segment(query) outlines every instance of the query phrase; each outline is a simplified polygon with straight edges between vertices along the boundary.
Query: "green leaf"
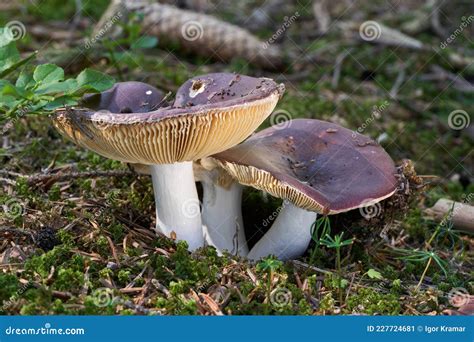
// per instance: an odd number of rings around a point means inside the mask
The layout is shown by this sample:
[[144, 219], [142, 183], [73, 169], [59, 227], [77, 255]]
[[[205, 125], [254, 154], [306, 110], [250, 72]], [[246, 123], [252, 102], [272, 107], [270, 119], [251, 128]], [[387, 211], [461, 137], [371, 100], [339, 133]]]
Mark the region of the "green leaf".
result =
[[0, 73], [0, 78], [4, 78], [5, 77], [12, 72], [16, 70], [22, 66], [27, 63], [35, 57], [36, 57], [37, 51], [35, 51], [28, 56], [15, 62], [12, 62], [8, 68], [3, 68], [3, 69]]
[[373, 269], [369, 269], [367, 272], [368, 277], [372, 279], [383, 279], [383, 277], [381, 273]]
[[158, 38], [151, 36], [143, 36], [131, 44], [130, 48], [133, 49], [145, 49], [152, 48], [156, 46], [158, 42]]
[[[16, 98], [12, 96], [0, 96], [0, 112], [2, 112], [2, 108], [5, 112], [8, 110], [14, 107], [21, 102]], [[0, 117], [1, 119], [1, 115]]]
[[69, 93], [73, 92], [78, 88], [77, 81], [74, 79], [67, 79], [66, 81], [52, 82], [54, 83], [45, 84], [41, 86], [38, 87], [35, 92], [38, 94], [50, 94]]
[[283, 265], [284, 264], [280, 261], [270, 256], [263, 259], [257, 264], [257, 269], [260, 271], [275, 271]]
[[33, 79], [38, 83], [45, 84], [49, 84], [55, 82], [62, 81], [64, 78], [64, 70], [61, 68], [53, 64], [43, 64], [36, 67], [33, 74]]
[[0, 47], [0, 73], [4, 73], [7, 70], [11, 68], [19, 61], [20, 61], [20, 55], [14, 43], [13, 42], [6, 45]]
[[48, 102], [48, 104], [44, 106], [45, 111], [46, 110], [53, 110], [61, 107], [77, 105], [78, 101], [68, 96], [61, 96], [52, 101]]
[[41, 109], [45, 106], [52, 101], [54, 100], [52, 99], [41, 99], [34, 104], [28, 106], [28, 109], [31, 111], [29, 112], [33, 112], [37, 111]]
[[4, 84], [1, 90], [1, 95], [4, 96], [10, 96], [17, 97], [22, 97], [21, 91], [16, 87], [13, 85], [9, 83], [8, 84]]
[[78, 75], [76, 79], [77, 81], [78, 91], [83, 92], [90, 91], [88, 90], [93, 90], [97, 92], [102, 92], [110, 88], [114, 85], [115, 81], [112, 77], [97, 71], [90, 69], [85, 69]]
[[24, 89], [29, 88], [34, 85], [34, 81], [32, 76], [31, 73], [24, 70], [19, 74], [16, 84], [15, 82], [16, 87], [22, 88]]
[[0, 47], [3, 47], [8, 45], [12, 43], [12, 37], [7, 34], [6, 35], [7, 30], [6, 28], [0, 27]]

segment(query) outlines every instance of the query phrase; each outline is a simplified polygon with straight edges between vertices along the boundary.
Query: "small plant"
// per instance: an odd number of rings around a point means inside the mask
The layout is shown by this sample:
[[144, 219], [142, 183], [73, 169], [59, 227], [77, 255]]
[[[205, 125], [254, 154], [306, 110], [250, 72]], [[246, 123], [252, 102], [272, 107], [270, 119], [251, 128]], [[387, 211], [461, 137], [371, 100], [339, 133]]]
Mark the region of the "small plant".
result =
[[[454, 205], [454, 201], [452, 206], [448, 212], [438, 225], [435, 231], [436, 235], [436, 240], [438, 244], [445, 244], [449, 240], [451, 243], [451, 248], [455, 247], [456, 242], [460, 240], [459, 231], [454, 229], [454, 224], [452, 219], [453, 217]], [[461, 244], [461, 250], [465, 247]], [[434, 238], [433, 236], [430, 242], [431, 243]]]
[[353, 242], [353, 238], [348, 239], [343, 241], [343, 233], [337, 235], [335, 235], [334, 238], [327, 234], [322, 240], [321, 238], [320, 243], [328, 248], [334, 248], [336, 251], [336, 267], [338, 278], [339, 301], [342, 305], [342, 281], [341, 258], [341, 249], [342, 247], [351, 245]]
[[76, 78], [66, 78], [62, 68], [53, 64], [43, 64], [34, 66], [30, 63], [37, 54], [33, 53], [22, 59], [15, 43], [2, 27], [0, 30], [0, 115], [0, 123], [9, 120], [10, 126], [16, 120], [27, 114], [43, 114], [60, 107], [77, 104], [84, 93], [102, 92], [113, 86], [114, 82], [113, 78], [94, 70], [88, 69], [83, 70]]
[[266, 278], [267, 282], [266, 287], [266, 298], [267, 302], [269, 302], [271, 297], [272, 286], [272, 282], [274, 274], [274, 272], [280, 268], [283, 264], [281, 261], [273, 257], [268, 257], [266, 258], [261, 260], [257, 265], [257, 269], [258, 271], [266, 273]]
[[[425, 267], [418, 283], [415, 289], [417, 293], [431, 265], [434, 261], [447, 277], [447, 262], [441, 258], [438, 254], [432, 250], [432, 243], [439, 234], [445, 232], [444, 226], [449, 225], [452, 227], [452, 208], [444, 217], [440, 224], [438, 224], [431, 236], [425, 244], [425, 250], [414, 250], [400, 249], [396, 248], [395, 252], [402, 254], [402, 256], [398, 258], [406, 261], [418, 263], [425, 263], [426, 261]], [[451, 232], [446, 232], [446, 234], [453, 234], [452, 230]]]
[[141, 35], [141, 27], [140, 23], [142, 20], [143, 15], [133, 13], [127, 22], [125, 23], [118, 22], [123, 32], [123, 37], [115, 39], [105, 38], [103, 39], [102, 44], [107, 50], [107, 56], [117, 71], [118, 77], [120, 81], [123, 81], [122, 69], [120, 64], [123, 63], [131, 66], [138, 67], [138, 66], [131, 54], [141, 50], [155, 47], [158, 42], [157, 38], [153, 36]]
[[314, 242], [315, 246], [312, 250], [309, 263], [312, 264], [315, 262], [316, 254], [321, 244], [321, 239], [325, 237], [326, 235], [330, 235], [331, 231], [329, 216], [323, 216], [318, 219], [312, 224], [311, 229], [311, 237]]
[[447, 263], [442, 259], [434, 252], [425, 250], [417, 251], [416, 250], [412, 251], [403, 249], [396, 249], [400, 253], [405, 255], [398, 258], [405, 261], [409, 261], [417, 263], [422, 263], [426, 262], [426, 265], [418, 283], [415, 289], [417, 293], [421, 285], [427, 272], [433, 261], [438, 265], [445, 275], [447, 275], [447, 271], [446, 269]]

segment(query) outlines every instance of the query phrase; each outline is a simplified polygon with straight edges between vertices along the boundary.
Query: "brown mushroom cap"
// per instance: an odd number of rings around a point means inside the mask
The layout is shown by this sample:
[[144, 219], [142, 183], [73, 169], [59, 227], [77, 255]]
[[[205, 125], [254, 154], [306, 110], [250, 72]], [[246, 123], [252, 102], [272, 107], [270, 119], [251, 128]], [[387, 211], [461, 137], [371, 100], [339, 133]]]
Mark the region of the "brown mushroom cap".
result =
[[[106, 100], [102, 101], [94, 108], [68, 108], [57, 110], [53, 121], [58, 130], [78, 144], [109, 158], [131, 163], [152, 164], [162, 164], [195, 160], [227, 149], [244, 140], [258, 127], [273, 110], [283, 90], [283, 86], [265, 78], [255, 78], [227, 73], [218, 73], [196, 77], [186, 82], [178, 91], [173, 105], [146, 112], [114, 113], [103, 109], [111, 108]], [[136, 108], [136, 102], [132, 105], [127, 104], [127, 108]], [[135, 95], [131, 92], [129, 96], [134, 99]], [[152, 103], [161, 103], [161, 98]], [[116, 98], [123, 99], [126, 94]], [[85, 103], [92, 103], [87, 98]]]
[[241, 144], [211, 157], [222, 167], [241, 183], [266, 191], [277, 197], [285, 199], [304, 209], [326, 214], [335, 214], [375, 203], [390, 196], [395, 192], [397, 184], [395, 176], [396, 171], [393, 161], [383, 148], [369, 138], [335, 124], [318, 120], [299, 119], [292, 120], [286, 128], [271, 127], [254, 135]]

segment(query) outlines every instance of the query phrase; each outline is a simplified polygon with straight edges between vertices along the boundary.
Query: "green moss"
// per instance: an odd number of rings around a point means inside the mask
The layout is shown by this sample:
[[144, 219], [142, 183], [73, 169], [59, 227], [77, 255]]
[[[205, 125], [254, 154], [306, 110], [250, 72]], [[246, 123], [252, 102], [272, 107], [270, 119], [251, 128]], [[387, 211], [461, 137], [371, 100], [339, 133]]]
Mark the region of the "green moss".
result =
[[75, 270], [71, 268], [64, 268], [60, 269], [59, 268], [56, 278], [54, 282], [54, 288], [61, 291], [67, 291], [71, 289], [75, 289], [77, 290], [81, 289], [84, 285], [84, 272], [79, 270]]
[[8, 274], [0, 273], [0, 302], [3, 302], [9, 300], [12, 296], [16, 294], [19, 289], [20, 284], [19, 283], [18, 279], [14, 275]]
[[196, 304], [195, 300], [191, 299], [187, 299], [182, 295], [176, 295], [169, 299], [157, 298], [155, 305], [158, 308], [164, 309], [172, 315], [194, 315], [198, 314], [197, 304]]
[[57, 236], [63, 245], [68, 246], [73, 246], [75, 242], [75, 239], [73, 235], [67, 231], [63, 230], [59, 230], [57, 233]]
[[403, 222], [403, 226], [409, 234], [410, 238], [416, 241], [424, 241], [429, 238], [428, 236], [429, 232], [426, 225], [421, 208], [414, 208], [409, 211], [406, 216]]
[[50, 272], [53, 265], [56, 269], [60, 265], [68, 260], [70, 253], [68, 246], [61, 245], [55, 247], [50, 251], [38, 256], [34, 256], [27, 260], [25, 266], [25, 270], [33, 275], [33, 274], [38, 273], [41, 277], [46, 278]]
[[22, 177], [18, 177], [16, 181], [16, 190], [19, 196], [24, 196], [26, 197], [31, 195], [35, 193], [32, 190], [32, 188], [28, 183], [27, 179]]
[[48, 196], [49, 200], [54, 201], [58, 201], [61, 197], [61, 192], [59, 184], [56, 183], [50, 188], [48, 192]]
[[120, 270], [118, 274], [118, 279], [122, 284], [126, 284], [130, 281], [131, 277], [131, 271], [129, 270]]
[[[228, 255], [218, 257], [214, 248], [205, 248], [189, 254], [185, 245], [159, 236], [152, 241], [145, 239], [136, 247], [127, 246], [123, 252], [121, 245], [126, 234], [134, 233], [134, 229], [117, 218], [122, 216], [142, 227], [152, 227], [154, 200], [150, 177], [127, 177], [103, 177], [94, 180], [79, 178], [68, 181], [68, 187], [56, 182], [50, 189], [30, 186], [25, 178], [17, 178], [13, 193], [0, 195], [0, 204], [13, 197], [25, 204], [28, 214], [7, 222], [7, 226], [26, 227], [35, 234], [40, 227], [49, 226], [57, 230], [61, 245], [44, 254], [26, 237], [14, 235], [16, 242], [28, 250], [28, 260], [6, 276], [0, 273], [0, 299], [8, 299], [21, 288], [16, 276], [34, 281], [40, 287], [30, 289], [16, 298], [6, 311], [10, 314], [132, 314], [133, 310], [119, 303], [133, 299], [115, 290], [108, 306], [97, 306], [95, 293], [107, 280], [120, 287], [135, 279], [147, 265], [157, 280], [171, 292], [170, 297], [150, 286], [145, 306], [161, 308], [164, 314], [201, 314], [191, 292], [211, 294], [224, 281], [233, 284], [225, 290], [229, 297], [223, 310], [227, 314], [330, 314], [340, 307], [343, 313], [399, 314], [404, 311], [403, 300], [398, 308], [394, 301], [421, 276], [426, 263], [400, 261], [379, 236], [383, 224], [375, 220], [364, 225], [352, 217], [342, 226], [331, 218], [335, 232], [350, 231], [357, 238], [348, 255], [344, 255], [342, 267], [351, 271], [379, 269], [385, 280], [377, 282], [377, 288], [365, 289], [375, 282], [363, 276], [359, 287], [350, 287], [349, 302], [339, 303], [337, 279], [307, 270], [294, 269], [291, 263], [272, 267], [273, 276], [279, 282], [268, 285], [269, 270]], [[405, 61], [406, 75], [430, 72], [431, 63], [449, 68], [447, 53], [458, 50], [450, 47], [432, 58], [424, 51], [415, 55], [410, 51], [382, 49], [366, 44], [353, 48], [343, 63], [338, 88], [332, 88], [333, 63], [320, 63], [299, 80], [292, 80], [277, 107], [283, 119], [310, 118], [332, 120], [336, 118], [352, 129], [362, 126], [371, 116], [374, 106], [388, 105], [382, 116], [366, 126], [363, 133], [375, 138], [385, 131], [390, 139], [383, 145], [396, 162], [406, 157], [415, 160], [418, 174], [437, 174], [445, 179], [426, 193], [424, 203], [410, 203], [410, 209], [397, 214], [406, 215], [389, 230], [389, 239], [408, 234], [404, 241], [406, 249], [421, 249], [436, 227], [435, 223], [423, 217], [423, 206], [432, 206], [441, 196], [463, 201], [467, 194], [474, 192], [474, 183], [463, 189], [461, 182], [448, 180], [455, 173], [466, 176], [473, 141], [464, 133], [445, 129], [449, 113], [455, 109], [470, 108], [471, 98], [451, 87], [440, 92], [439, 85], [416, 77], [404, 82], [396, 102], [386, 98], [386, 90], [391, 89], [397, 76], [399, 59]], [[80, 171], [126, 169], [126, 165], [100, 156], [61, 138], [46, 117], [29, 117], [18, 121], [8, 133], [11, 142], [20, 142], [17, 147], [0, 150], [5, 169], [28, 175], [40, 172], [54, 159], [57, 166], [74, 165]], [[136, 79], [133, 72], [139, 64], [148, 83], [164, 88], [174, 90], [191, 76], [218, 70], [275, 77], [238, 58], [226, 65], [221, 63], [212, 65], [203, 57], [182, 53], [176, 43], [170, 50], [185, 61], [178, 64], [157, 49], [148, 55], [136, 51], [122, 62], [124, 79]], [[441, 230], [431, 245], [433, 251], [450, 261], [447, 275], [432, 265], [428, 271], [431, 282], [446, 293], [453, 287], [463, 287], [471, 290], [474, 271], [466, 270], [470, 265], [471, 250], [467, 240]], [[244, 224], [253, 245], [271, 225], [282, 201], [247, 187], [243, 197]], [[330, 32], [319, 39], [301, 39], [302, 49], [314, 52], [339, 42], [328, 51], [335, 56], [350, 47], [337, 34]], [[75, 10], [71, 4], [53, 13], [47, 9], [57, 6], [58, 0], [42, 0], [42, 14], [31, 8], [32, 17], [49, 20]], [[334, 252], [320, 247], [314, 260], [315, 267], [334, 269]], [[313, 308], [296, 284], [295, 272], [303, 282], [306, 277], [312, 297], [322, 299], [318, 308]], [[421, 292], [410, 299], [410, 305], [421, 310], [436, 309], [433, 299], [423, 306], [429, 294]], [[272, 304], [269, 293], [283, 287], [291, 299], [281, 305]], [[310, 0], [303, 0], [293, 6], [303, 18], [312, 16]], [[108, 2], [100, 0], [99, 5], [85, 4], [85, 11], [97, 18]], [[120, 264], [107, 264], [114, 260], [106, 236], [116, 243]], [[53, 298], [52, 290], [71, 292], [69, 300]], [[218, 14], [234, 22], [236, 17], [229, 7]], [[299, 34], [300, 25], [293, 25], [286, 33], [288, 38]], [[27, 37], [20, 42], [29, 52], [34, 38]], [[267, 127], [277, 120], [271, 115], [259, 129]], [[142, 286], [149, 273], [135, 280], [135, 286]], [[266, 38], [273, 30], [265, 29], [255, 33]], [[102, 204], [95, 207], [82, 205], [92, 199]], [[419, 38], [427, 42], [434, 38], [424, 32]], [[425, 109], [413, 113], [409, 108], [419, 104]], [[288, 61], [296, 71], [301, 72], [301, 64]], [[397, 25], [405, 19], [389, 19], [387, 23]], [[101, 258], [81, 256], [99, 252]], [[249, 13], [250, 7], [242, 5], [242, 13]], [[67, 232], [61, 228], [76, 222]], [[163, 256], [155, 247], [168, 251]], [[88, 296], [81, 292], [88, 285]], [[84, 285], [86, 269], [89, 281]], [[362, 10], [373, 11], [362, 4]], [[308, 262], [307, 254], [300, 260]], [[139, 233], [132, 238], [142, 239]]]
[[377, 314], [380, 315], [395, 315], [399, 313], [401, 309], [398, 296], [391, 294], [384, 294], [372, 289], [366, 288], [360, 288], [355, 295], [352, 295], [347, 302], [347, 313], [365, 313], [371, 315]]
[[334, 311], [335, 307], [335, 301], [332, 295], [332, 293], [328, 293], [324, 295], [319, 304], [320, 309], [324, 311], [330, 312]]
[[108, 241], [106, 237], [102, 235], [99, 235], [95, 241], [94, 245], [94, 249], [100, 254], [106, 256], [110, 254], [110, 247]]

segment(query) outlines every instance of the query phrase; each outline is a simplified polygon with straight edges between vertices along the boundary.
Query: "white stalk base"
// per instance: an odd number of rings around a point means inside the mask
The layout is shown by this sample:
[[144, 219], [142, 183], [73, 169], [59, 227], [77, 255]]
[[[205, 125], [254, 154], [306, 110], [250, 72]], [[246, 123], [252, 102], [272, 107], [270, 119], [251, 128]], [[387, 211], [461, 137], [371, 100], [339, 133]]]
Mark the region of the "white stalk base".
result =
[[317, 217], [316, 213], [299, 208], [288, 202], [284, 202], [284, 206], [270, 229], [257, 243], [251, 250], [247, 257], [252, 260], [258, 260], [269, 255], [273, 255], [282, 260], [289, 260], [297, 257], [303, 254], [308, 247], [311, 240], [311, 226]]
[[215, 184], [211, 178], [202, 181], [203, 189], [203, 202], [202, 217], [204, 234], [207, 243], [215, 247], [221, 256], [223, 251], [227, 251], [233, 255], [247, 256], [248, 252], [248, 248], [245, 236], [244, 228], [241, 210], [242, 186], [234, 181], [228, 189]]
[[172, 164], [150, 165], [156, 206], [156, 227], [157, 231], [169, 237], [179, 240], [183, 240], [187, 242], [190, 250], [194, 250], [204, 245], [204, 241], [202, 229], [200, 209], [200, 204], [195, 184], [193, 170], [193, 166], [192, 162], [181, 162]]

